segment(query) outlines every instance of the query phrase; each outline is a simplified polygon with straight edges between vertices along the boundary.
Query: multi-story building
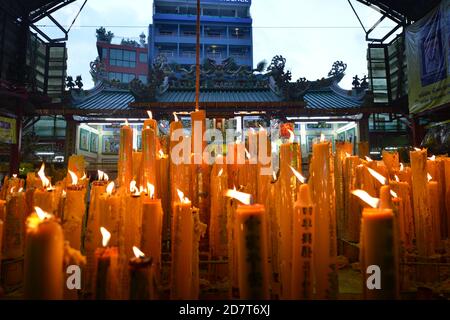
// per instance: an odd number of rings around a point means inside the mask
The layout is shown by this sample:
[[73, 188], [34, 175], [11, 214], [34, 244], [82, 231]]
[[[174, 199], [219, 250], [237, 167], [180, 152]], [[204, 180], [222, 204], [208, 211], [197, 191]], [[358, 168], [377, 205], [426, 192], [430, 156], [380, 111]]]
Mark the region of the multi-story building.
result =
[[142, 34], [140, 42], [123, 40], [120, 44], [115, 44], [111, 43], [111, 39], [98, 37], [97, 42], [97, 46], [99, 58], [104, 68], [105, 76], [109, 80], [117, 80], [123, 83], [129, 83], [135, 78], [140, 79], [143, 83], [147, 83], [148, 67], [148, 48], [145, 42], [145, 35]]
[[[201, 4], [201, 61], [209, 58], [219, 63], [231, 56], [237, 64], [252, 67], [253, 63], [252, 20], [250, 13], [251, 0], [203, 0]], [[196, 17], [197, 13], [196, 0], [155, 0], [153, 8], [153, 24], [149, 26], [149, 56], [150, 62], [159, 55], [163, 55], [167, 57], [169, 63], [176, 63], [180, 65], [187, 66], [195, 64], [196, 48]]]

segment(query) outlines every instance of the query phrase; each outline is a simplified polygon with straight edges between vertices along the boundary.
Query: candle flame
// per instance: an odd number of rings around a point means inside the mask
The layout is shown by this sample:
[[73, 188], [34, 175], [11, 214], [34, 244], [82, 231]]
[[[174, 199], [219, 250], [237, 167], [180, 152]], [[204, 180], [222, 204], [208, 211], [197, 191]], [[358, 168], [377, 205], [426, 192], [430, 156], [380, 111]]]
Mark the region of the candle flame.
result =
[[17, 178], [17, 174], [13, 174], [12, 176], [13, 178]]
[[86, 173], [84, 171], [82, 178], [81, 176], [80, 180], [84, 180], [87, 179]]
[[10, 193], [13, 193], [16, 187], [17, 186], [13, 186], [12, 188], [11, 186]]
[[266, 130], [264, 127], [259, 124], [259, 128], [261, 132], [262, 131], [265, 132]]
[[245, 148], [245, 152], [247, 159], [251, 159], [251, 156], [248, 150], [246, 149], [248, 148]]
[[20, 187], [18, 191], [19, 193], [23, 191], [23, 187]]
[[164, 153], [162, 149], [159, 150], [159, 155], [160, 159], [164, 158], [165, 154], [164, 156]]
[[390, 190], [390, 193], [393, 198], [398, 198], [398, 196], [396, 192], [392, 190]]
[[66, 196], [67, 194], [65, 190], [62, 190], [62, 197], [65, 198], [66, 198]]
[[218, 174], [218, 177], [222, 176], [223, 172], [223, 168], [221, 168]]
[[320, 136], [320, 142], [324, 142], [325, 140], [325, 135], [322, 133]]
[[149, 183], [147, 183], [147, 187], [148, 193], [150, 198], [154, 198], [155, 190], [155, 186], [153, 184]]
[[186, 197], [185, 197], [183, 192], [181, 190], [177, 189], [177, 192], [181, 203], [190, 203], [190, 200]]
[[427, 173], [427, 178], [429, 183], [432, 179], [432, 175], [431, 177], [430, 173]]
[[104, 179], [104, 172], [100, 170], [96, 170], [98, 171], [98, 180], [101, 181]]
[[71, 177], [72, 183], [72, 185], [77, 185], [78, 181], [78, 178], [76, 174], [70, 170], [68, 170], [69, 173]]
[[428, 160], [435, 161], [436, 160], [436, 156], [434, 155], [432, 155], [432, 156], [428, 158]]
[[252, 196], [249, 194], [237, 191], [234, 189], [235, 190], [228, 189], [230, 190], [227, 190], [225, 195], [228, 197], [233, 198], [237, 200], [246, 205], [251, 205], [252, 203]]
[[107, 186], [106, 191], [108, 195], [111, 195], [115, 186], [115, 183], [114, 182], [110, 182]]
[[416, 147], [414, 147], [414, 150], [417, 151], [421, 151], [421, 149]]
[[145, 256], [145, 255], [138, 247], [134, 246], [133, 247], [133, 252], [136, 258], [144, 258]]
[[403, 163], [400, 163], [400, 171], [404, 171], [404, 167]]
[[356, 196], [358, 197], [365, 202], [370, 206], [373, 208], [377, 208], [379, 204], [380, 200], [380, 199], [372, 197], [365, 191], [363, 190], [353, 190], [351, 193]]
[[273, 171], [272, 176], [274, 181], [278, 180], [277, 179], [277, 175], [275, 171]]
[[41, 221], [42, 221], [50, 217], [50, 215], [44, 211], [39, 207], [35, 206], [37, 207], [34, 207], [36, 213]]
[[45, 175], [45, 165], [46, 164], [42, 163], [41, 167], [37, 174], [38, 174], [39, 178], [40, 178], [42, 183], [42, 187], [45, 188], [50, 186], [50, 181]]
[[174, 112], [173, 113], [173, 115], [176, 123], [177, 122], [179, 121], [177, 114]]
[[345, 152], [345, 157], [349, 157], [352, 155], [347, 152]]
[[367, 168], [371, 175], [383, 185], [385, 185], [387, 180], [387, 179], [376, 171], [370, 168]]
[[289, 135], [289, 143], [294, 143], [295, 135], [293, 131], [289, 129], [288, 129], [290, 137]]
[[104, 181], [109, 181], [109, 177], [105, 172], [104, 175]]
[[130, 183], [130, 192], [134, 194], [138, 194], [139, 192], [139, 190], [136, 185], [136, 181], [134, 180], [133, 179]]
[[396, 182], [400, 182], [400, 180], [398, 176], [396, 174], [394, 177], [396, 181]]
[[128, 120], [126, 118], [125, 120], [125, 124], [123, 125], [128, 126], [129, 126]]
[[152, 111], [147, 111], [148, 117], [151, 119], [153, 119]]
[[300, 183], [304, 184], [306, 180], [306, 178], [295, 169], [291, 166], [290, 167], [290, 168], [295, 176], [300, 182]]
[[103, 247], [107, 247], [108, 244], [111, 238], [111, 233], [105, 228], [104, 227], [100, 227], [100, 231], [102, 235], [102, 243]]
[[365, 157], [366, 161], [371, 162], [373, 161], [370, 157], [366, 156]]

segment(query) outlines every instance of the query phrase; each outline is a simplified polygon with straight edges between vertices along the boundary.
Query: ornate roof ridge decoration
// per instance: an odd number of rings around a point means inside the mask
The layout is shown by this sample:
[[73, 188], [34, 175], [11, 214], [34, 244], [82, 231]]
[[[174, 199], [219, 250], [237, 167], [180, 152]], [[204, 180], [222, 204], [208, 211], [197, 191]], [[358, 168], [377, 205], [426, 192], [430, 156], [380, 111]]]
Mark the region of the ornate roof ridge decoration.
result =
[[[342, 61], [334, 62], [327, 78], [318, 79], [314, 81], [310, 81], [303, 77], [292, 83], [292, 73], [286, 69], [286, 60], [282, 55], [277, 55], [272, 60], [266, 71], [266, 62], [262, 60], [254, 70], [247, 67], [237, 65], [231, 57], [219, 63], [211, 59], [206, 59], [201, 67], [201, 91], [211, 92], [216, 91], [262, 91], [269, 90], [285, 101], [304, 101], [304, 95], [309, 91], [333, 91], [343, 97], [356, 101], [362, 101], [366, 93], [361, 91], [355, 95], [337, 85], [344, 76], [348, 65]], [[91, 63], [91, 75], [96, 83], [100, 82], [105, 86], [117, 89], [129, 90], [137, 102], [157, 102], [160, 97], [169, 91], [190, 91], [195, 90], [195, 65], [187, 69], [177, 64], [169, 64], [165, 56], [159, 55], [150, 66], [149, 75], [147, 84], [142, 83], [139, 79], [134, 79], [128, 84], [108, 80], [103, 63], [98, 58]]]

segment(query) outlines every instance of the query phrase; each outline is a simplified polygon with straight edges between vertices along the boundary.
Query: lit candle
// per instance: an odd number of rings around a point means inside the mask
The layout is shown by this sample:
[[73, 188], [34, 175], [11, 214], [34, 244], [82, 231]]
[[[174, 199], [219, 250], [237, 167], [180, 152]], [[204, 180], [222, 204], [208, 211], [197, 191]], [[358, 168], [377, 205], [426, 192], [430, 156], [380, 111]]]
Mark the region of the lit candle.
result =
[[[434, 243], [434, 248], [439, 249], [441, 246], [440, 211], [439, 190], [437, 181], [429, 181], [427, 187], [429, 202], [429, 208], [431, 217], [432, 227], [432, 233], [431, 233]], [[429, 179], [431, 180], [431, 175]], [[430, 239], [427, 240], [430, 241]]]
[[316, 205], [315, 224], [315, 241], [313, 246], [316, 284], [316, 298], [320, 299], [335, 298], [338, 290], [337, 283], [336, 263], [337, 253], [336, 225], [335, 206], [335, 201], [333, 183], [333, 173], [331, 165], [331, 158], [330, 153], [331, 145], [329, 141], [325, 141], [322, 134], [321, 142], [313, 144], [313, 154], [310, 167], [310, 184], [313, 201]]
[[173, 206], [172, 249], [171, 282], [171, 299], [180, 300], [187, 300], [192, 299], [192, 263], [194, 236], [194, 223], [191, 208], [191, 201], [184, 196], [183, 192], [179, 191], [179, 201], [174, 202]]
[[425, 257], [430, 256], [434, 254], [434, 241], [429, 241], [428, 237], [432, 234], [432, 221], [429, 203], [429, 200], [427, 188], [427, 149], [411, 151], [410, 155], [412, 174], [412, 189], [413, 199], [414, 217], [416, 232], [416, 245], [420, 256]]
[[251, 204], [251, 195], [238, 192], [234, 190], [227, 190], [227, 196], [235, 198], [244, 204], [238, 205], [236, 211], [236, 225], [235, 223], [238, 264], [239, 293], [240, 299], [249, 300], [254, 300], [269, 299], [269, 277], [266, 239], [265, 216], [265, 210], [263, 205], [259, 204]]
[[60, 225], [53, 216], [43, 212], [40, 208], [36, 207], [36, 212], [30, 215], [27, 220], [26, 246], [26, 250], [24, 259], [25, 269], [24, 275], [25, 281], [24, 295], [26, 299], [34, 299], [59, 300], [63, 298], [63, 285], [64, 280], [63, 271], [64, 247], [64, 238], [62, 229]]
[[133, 251], [135, 256], [129, 260], [130, 286], [130, 300], [151, 300], [155, 299], [155, 293], [153, 279], [154, 275], [154, 270], [152, 261], [152, 257], [146, 257], [142, 251], [138, 248], [134, 246]]
[[[360, 247], [360, 260], [363, 279], [364, 297], [367, 299], [379, 299], [388, 300], [398, 298], [398, 256], [395, 236], [394, 217], [390, 201], [390, 191], [388, 186], [383, 186], [380, 191], [381, 199], [373, 198], [365, 192], [361, 190], [354, 191], [353, 193], [369, 204], [373, 208], [364, 208], [362, 214], [361, 236]], [[374, 272], [378, 272], [380, 283], [377, 283], [378, 277], [369, 278]], [[379, 267], [379, 270], [370, 270], [366, 269], [373, 266]], [[372, 290], [369, 289], [369, 285], [381, 285]]]
[[125, 199], [125, 205], [123, 214], [124, 242], [124, 251], [128, 260], [133, 256], [132, 247], [136, 244], [141, 244], [142, 213], [142, 199], [141, 194], [139, 190], [136, 186], [136, 182], [134, 180], [130, 182], [130, 195], [127, 195]]
[[[294, 206], [293, 227], [292, 280], [291, 295], [291, 299], [297, 300], [302, 299], [312, 299], [313, 295], [313, 255], [314, 233], [314, 207], [311, 198], [308, 184], [302, 184], [299, 189], [297, 200]], [[301, 183], [305, 182], [304, 178], [297, 172], [298, 177]]]
[[[132, 156], [133, 150], [133, 131], [127, 121], [124, 126], [121, 127], [120, 132], [120, 143], [118, 165], [118, 180], [120, 185], [127, 189], [132, 178], [133, 170]], [[142, 141], [144, 147], [144, 136], [143, 134]]]
[[158, 131], [158, 127], [157, 122], [154, 118], [153, 120], [153, 113], [151, 111], [147, 111], [147, 113], [149, 117], [149, 119], [144, 120], [144, 124], [143, 127], [145, 128], [149, 127], [154, 130], [154, 131], [157, 135]]
[[440, 157], [433, 156], [428, 158], [427, 163], [427, 171], [432, 177], [433, 181], [437, 182], [437, 193], [439, 215], [438, 215], [440, 230], [439, 229], [441, 239], [446, 239], [448, 235], [447, 229], [448, 221], [447, 212], [445, 206], [445, 157], [439, 156]]
[[[236, 233], [235, 227], [236, 219], [237, 200], [233, 198], [229, 198], [226, 200], [227, 212], [227, 228], [228, 250], [228, 276], [230, 284], [229, 287], [229, 298], [231, 299], [239, 297], [238, 269], [237, 256]], [[233, 189], [236, 190], [236, 188]]]
[[[224, 192], [228, 189], [228, 183], [227, 166], [223, 162], [224, 158], [220, 155], [217, 157], [218, 161], [213, 166], [211, 174], [211, 199], [210, 220], [209, 239], [210, 251], [212, 259], [223, 259], [228, 256], [227, 219], [227, 200], [224, 196]], [[222, 278], [226, 276], [227, 272], [226, 266], [219, 265], [215, 269], [214, 276], [218, 278]]]
[[290, 138], [288, 142], [282, 144], [280, 148], [280, 156], [279, 197], [277, 207], [280, 226], [280, 261], [281, 283], [281, 299], [289, 299], [290, 295], [290, 291], [292, 284], [291, 276], [292, 266], [292, 226], [294, 205], [298, 187], [298, 183], [292, 172], [291, 167], [298, 171], [302, 171], [300, 145], [294, 142], [294, 133], [290, 130]]
[[161, 270], [161, 254], [162, 232], [162, 226], [163, 212], [161, 203], [161, 199], [155, 199], [155, 187], [149, 183], [147, 190], [149, 197], [144, 197], [142, 204], [142, 233], [141, 246], [144, 251], [147, 252], [153, 263], [157, 279], [159, 279], [159, 275]]
[[88, 217], [84, 245], [87, 262], [86, 272], [84, 272], [85, 278], [85, 291], [89, 293], [93, 292], [95, 268], [94, 262], [95, 260], [95, 251], [101, 244], [100, 234], [98, 231], [101, 225], [100, 221], [101, 219], [101, 196], [106, 190], [106, 185], [108, 182], [109, 177], [102, 171], [98, 169], [98, 180], [92, 183], [90, 195], [90, 201]]
[[56, 190], [51, 184], [49, 179], [45, 175], [45, 165], [43, 162], [40, 171], [39, 169], [38, 175], [42, 183], [42, 187], [35, 189], [33, 194], [33, 198], [32, 207], [36, 206], [39, 207], [46, 212], [56, 215], [58, 208], [60, 195]]
[[206, 144], [203, 138], [206, 130], [206, 114], [205, 110], [196, 110], [190, 114], [191, 118], [192, 136], [192, 145], [191, 149], [194, 154], [194, 163], [199, 164], [203, 164], [203, 151], [205, 150]]
[[369, 145], [368, 141], [362, 141], [358, 142], [358, 156], [361, 158], [363, 158], [369, 155]]
[[143, 178], [142, 183], [144, 187], [149, 183], [156, 185], [156, 133], [151, 127], [145, 127], [142, 131], [142, 166]]
[[158, 155], [156, 159], [156, 166], [157, 170], [156, 175], [156, 198], [161, 199], [162, 211], [164, 214], [162, 227], [164, 238], [163, 240], [168, 240], [170, 232], [170, 214], [171, 210], [170, 205], [170, 190], [169, 171], [170, 161], [169, 156], [160, 149], [158, 152]]
[[347, 157], [350, 157], [353, 152], [353, 143], [349, 142], [340, 141], [336, 141], [336, 150], [334, 160], [334, 166], [335, 170], [334, 174], [335, 182], [336, 202], [337, 224], [337, 235], [339, 239], [345, 238], [344, 233], [347, 230], [345, 224], [348, 218], [344, 207], [345, 203], [344, 198], [346, 193], [344, 192], [345, 184], [344, 180], [345, 178], [345, 168], [344, 164]]
[[108, 246], [111, 234], [108, 230], [101, 226], [100, 231], [102, 235], [102, 247], [97, 248], [95, 252], [95, 266], [96, 274], [94, 278], [96, 280], [94, 297], [98, 300], [107, 300], [105, 299], [115, 300], [120, 298], [120, 287], [118, 275], [119, 275], [119, 257], [118, 248]]
[[77, 250], [81, 250], [82, 224], [86, 209], [85, 198], [86, 190], [82, 184], [78, 184], [78, 178], [76, 174], [69, 170], [70, 175], [72, 180], [71, 185], [67, 186], [67, 190], [64, 211], [64, 217], [63, 228], [66, 241], [68, 241], [71, 247]]
[[407, 250], [413, 249], [415, 236], [414, 227], [414, 219], [411, 202], [411, 193], [409, 184], [405, 182], [395, 181], [391, 181], [390, 185], [393, 191], [396, 193], [397, 197], [394, 197], [393, 202], [394, 206], [397, 206], [398, 213], [399, 235], [400, 240], [403, 247]]
[[141, 180], [143, 174], [142, 173], [142, 152], [138, 151], [133, 151], [132, 156], [133, 168], [133, 172], [132, 179], [136, 180], [138, 185], [141, 186], [143, 186], [144, 185], [142, 181]]

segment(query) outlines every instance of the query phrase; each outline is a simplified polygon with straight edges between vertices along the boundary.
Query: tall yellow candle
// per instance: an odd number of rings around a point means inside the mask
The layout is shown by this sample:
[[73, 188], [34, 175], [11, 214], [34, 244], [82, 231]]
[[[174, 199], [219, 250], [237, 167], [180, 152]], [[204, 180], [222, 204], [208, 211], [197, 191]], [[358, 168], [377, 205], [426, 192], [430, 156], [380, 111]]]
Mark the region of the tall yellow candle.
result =
[[29, 216], [27, 220], [26, 249], [24, 261], [25, 265], [25, 282], [24, 295], [26, 299], [35, 299], [58, 300], [63, 298], [63, 285], [64, 280], [63, 273], [64, 245], [64, 238], [62, 229], [60, 225], [54, 217], [36, 208], [36, 212]]
[[95, 281], [95, 285], [94, 296], [96, 300], [115, 300], [120, 299], [119, 266], [119, 253], [117, 247], [110, 247], [108, 246], [111, 235], [108, 230], [103, 227], [100, 228], [103, 238], [102, 243], [102, 247], [97, 248], [95, 252], [95, 270], [96, 272], [94, 277]]
[[410, 154], [412, 174], [412, 187], [413, 199], [414, 217], [416, 232], [416, 245], [420, 256], [429, 256], [434, 254], [434, 241], [429, 241], [428, 237], [432, 234], [432, 220], [427, 189], [427, 150], [424, 149], [419, 151], [411, 151]]
[[299, 184], [292, 172], [291, 167], [298, 171], [302, 172], [301, 161], [301, 156], [300, 145], [294, 142], [293, 134], [291, 130], [291, 140], [282, 144], [280, 148], [280, 156], [279, 195], [277, 207], [280, 226], [280, 257], [281, 299], [289, 299], [291, 287], [292, 257], [292, 236], [293, 230], [292, 228], [294, 205], [297, 193], [297, 189]]
[[144, 187], [149, 183], [156, 186], [156, 138], [155, 131], [148, 127], [142, 130], [142, 165], [143, 179], [142, 183]]
[[181, 191], [179, 201], [174, 202], [173, 207], [172, 247], [171, 283], [171, 291], [170, 293], [171, 299], [178, 300], [187, 300], [192, 299], [192, 260], [194, 233], [194, 223], [191, 208], [191, 203]]
[[265, 213], [264, 206], [258, 204], [253, 205], [238, 205], [236, 212], [236, 228], [238, 259], [238, 269], [239, 289], [240, 299], [253, 300], [269, 299], [269, 276], [268, 267], [265, 222]]
[[313, 299], [313, 255], [314, 233], [314, 207], [311, 198], [308, 184], [302, 184], [299, 190], [298, 199], [295, 204], [293, 224], [293, 246], [292, 279], [291, 298], [296, 300], [303, 299]]
[[[363, 276], [364, 298], [369, 299], [379, 299], [388, 300], [398, 298], [398, 254], [396, 242], [394, 222], [394, 215], [392, 209], [392, 204], [385, 200], [391, 197], [388, 186], [383, 186], [380, 191], [381, 197], [379, 208], [364, 208], [362, 215], [361, 238], [361, 257], [360, 259]], [[377, 281], [378, 277], [370, 277], [374, 272], [378, 272], [380, 282]]]
[[154, 199], [154, 187], [152, 186], [149, 191], [149, 197], [144, 197], [142, 204], [142, 230], [141, 247], [144, 252], [146, 252], [148, 257], [152, 259], [156, 274], [155, 275], [158, 279], [161, 269], [161, 255], [162, 233], [163, 212], [161, 203], [161, 199]]
[[[123, 187], [127, 189], [132, 179], [133, 171], [132, 155], [133, 153], [133, 131], [131, 127], [127, 124], [121, 127], [120, 132], [120, 143], [118, 165], [118, 177], [119, 185]], [[142, 142], [144, 147], [144, 140]], [[144, 139], [143, 135], [142, 139]]]
[[7, 195], [6, 208], [6, 215], [4, 219], [3, 253], [3, 259], [16, 259], [20, 257], [24, 254], [24, 249], [25, 219], [26, 207], [25, 192], [14, 192]]
[[72, 179], [72, 184], [67, 187], [67, 191], [64, 210], [64, 217], [63, 228], [64, 232], [65, 240], [68, 241], [71, 247], [77, 250], [81, 249], [82, 228], [83, 218], [85, 214], [86, 210], [86, 206], [85, 199], [86, 189], [82, 185], [78, 184], [78, 178], [73, 172], [69, 171]]
[[320, 299], [335, 298], [338, 290], [336, 262], [337, 252], [335, 204], [333, 181], [333, 170], [331, 164], [330, 146], [330, 141], [323, 141], [313, 144], [313, 155], [310, 167], [310, 179], [309, 181], [313, 200], [316, 205], [315, 226], [315, 240], [313, 250], [314, 254], [314, 263], [316, 274], [316, 298]]
[[440, 218], [440, 207], [439, 194], [438, 181], [429, 181], [427, 187], [429, 202], [429, 208], [431, 217], [432, 227], [432, 232], [431, 234], [433, 239], [432, 240], [428, 238], [428, 241], [434, 241], [434, 248], [440, 249], [441, 245], [441, 232], [440, 225], [441, 227]]
[[347, 241], [351, 241], [356, 243], [359, 242], [361, 215], [361, 207], [357, 199], [356, 199], [351, 195], [351, 191], [358, 188], [357, 170], [360, 160], [358, 156], [350, 156], [345, 158], [344, 163], [344, 174], [343, 178], [344, 186], [343, 190], [344, 194], [344, 219], [343, 236]]

